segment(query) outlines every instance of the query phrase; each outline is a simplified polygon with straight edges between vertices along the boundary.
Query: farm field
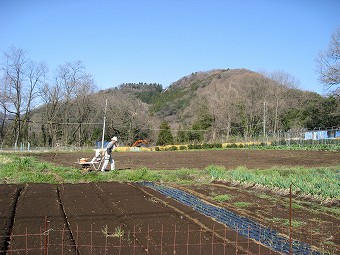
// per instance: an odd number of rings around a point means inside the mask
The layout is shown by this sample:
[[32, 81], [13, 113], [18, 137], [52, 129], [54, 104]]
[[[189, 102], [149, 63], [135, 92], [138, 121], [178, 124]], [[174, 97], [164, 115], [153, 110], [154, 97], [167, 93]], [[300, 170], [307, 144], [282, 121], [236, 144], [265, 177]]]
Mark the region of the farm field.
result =
[[[136, 152], [112, 153], [116, 163], [117, 170], [134, 169], [141, 167], [146, 167], [152, 170], [160, 170], [158, 169], [171, 170], [184, 168], [191, 169], [203, 169], [210, 165], [218, 165], [223, 166], [227, 169], [233, 169], [239, 166], [244, 166], [250, 169], [263, 169], [270, 168], [274, 166], [303, 166], [307, 167], [330, 166], [335, 166], [340, 164], [340, 152], [318, 151], [300, 151], [278, 150], [227, 150], [180, 151], [144, 152]], [[75, 162], [80, 158], [84, 157], [91, 158], [94, 156], [94, 152], [78, 152], [76, 153], [42, 153], [36, 154], [40, 159], [60, 165], [67, 166], [76, 166]]]
[[[0, 185], [1, 236], [2, 240], [0, 252], [7, 249], [9, 254], [188, 254], [280, 254], [256, 241], [249, 239], [215, 220], [149, 187], [137, 183], [99, 182], [101, 183], [63, 184], [21, 184]], [[186, 168], [203, 169], [210, 165], [220, 165], [228, 169], [233, 169], [239, 166], [245, 166], [249, 169], [268, 168], [275, 166], [304, 166], [309, 167], [336, 166], [340, 165], [338, 152], [297, 151], [276, 151], [227, 150], [219, 151], [134, 152], [113, 153], [118, 171], [146, 167], [152, 170], [162, 169], [171, 170]], [[258, 222], [262, 226], [278, 231], [284, 237], [289, 237], [289, 197], [287, 193], [276, 193], [254, 186], [246, 187], [223, 181], [215, 181], [209, 184], [189, 185], [163, 184], [167, 187], [174, 188], [195, 196], [211, 205], [216, 205], [242, 217]], [[339, 201], [323, 207], [320, 203], [298, 195], [293, 197], [293, 239], [309, 244], [320, 252], [315, 254], [336, 254], [340, 249], [340, 215], [331, 209], [339, 208]], [[78, 153], [40, 153], [35, 155], [42, 160], [65, 166], [78, 166], [73, 162], [82, 157], [94, 157], [92, 152]], [[223, 195], [225, 199], [217, 201]], [[311, 253], [294, 253], [298, 254], [313, 254]]]

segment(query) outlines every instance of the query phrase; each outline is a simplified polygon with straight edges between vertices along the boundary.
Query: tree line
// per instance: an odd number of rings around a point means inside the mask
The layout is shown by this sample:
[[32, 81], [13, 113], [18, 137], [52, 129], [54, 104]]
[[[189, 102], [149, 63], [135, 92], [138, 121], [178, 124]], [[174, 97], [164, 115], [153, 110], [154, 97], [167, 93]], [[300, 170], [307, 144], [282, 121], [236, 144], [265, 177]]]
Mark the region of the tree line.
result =
[[[43, 62], [39, 63], [30, 59], [26, 50], [12, 46], [8, 51], [4, 52], [1, 68], [2, 73], [1, 82], [1, 91], [0, 104], [1, 108], [0, 117], [1, 121], [0, 138], [2, 144], [12, 144], [17, 145], [24, 141], [30, 141], [32, 138], [32, 124], [36, 122], [40, 122], [41, 143], [47, 145], [52, 145], [52, 141], [56, 139], [57, 132], [62, 131], [66, 142], [72, 142], [73, 136], [72, 131], [65, 126], [60, 130], [55, 130], [54, 123], [59, 122], [80, 122], [84, 121], [90, 112], [90, 106], [86, 97], [95, 91], [95, 84], [91, 75], [87, 73], [85, 68], [80, 61], [60, 65], [51, 76], [48, 76], [48, 67]], [[40, 113], [40, 119], [33, 119], [33, 115], [36, 111]]]
[[[236, 138], [250, 141], [259, 137], [278, 136], [284, 132], [338, 126], [340, 122], [339, 110], [340, 108], [339, 97], [332, 95], [324, 97], [312, 92], [303, 91], [298, 89], [298, 82], [293, 76], [281, 71], [261, 74], [241, 69], [242, 70], [217, 70], [188, 76], [175, 86], [168, 89], [165, 93], [172, 94], [163, 97], [167, 98], [178, 97], [179, 105], [170, 101], [161, 107], [160, 112], [167, 114], [170, 123], [177, 122], [178, 131], [175, 135], [178, 143], [207, 142], [226, 142]], [[198, 79], [199, 85], [195, 93], [190, 97], [191, 85], [196, 83]], [[181, 97], [178, 90], [182, 93], [186, 90], [185, 96]], [[177, 112], [176, 118], [170, 113]], [[182, 105], [190, 105], [183, 108]]]

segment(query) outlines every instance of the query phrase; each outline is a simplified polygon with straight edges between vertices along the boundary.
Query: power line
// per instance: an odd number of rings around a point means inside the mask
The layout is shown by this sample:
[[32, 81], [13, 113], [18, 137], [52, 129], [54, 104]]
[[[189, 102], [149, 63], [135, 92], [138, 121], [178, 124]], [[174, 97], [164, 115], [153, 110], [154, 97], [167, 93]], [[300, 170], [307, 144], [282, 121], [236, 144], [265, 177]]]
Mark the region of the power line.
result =
[[84, 125], [82, 124], [89, 125], [101, 125], [104, 123], [102, 122], [58, 122], [46, 121], [48, 122], [43, 121], [27, 120], [23, 119], [19, 120], [11, 118], [0, 118], [0, 120], [4, 120], [17, 121], [30, 123], [45, 124], [49, 124], [66, 125]]

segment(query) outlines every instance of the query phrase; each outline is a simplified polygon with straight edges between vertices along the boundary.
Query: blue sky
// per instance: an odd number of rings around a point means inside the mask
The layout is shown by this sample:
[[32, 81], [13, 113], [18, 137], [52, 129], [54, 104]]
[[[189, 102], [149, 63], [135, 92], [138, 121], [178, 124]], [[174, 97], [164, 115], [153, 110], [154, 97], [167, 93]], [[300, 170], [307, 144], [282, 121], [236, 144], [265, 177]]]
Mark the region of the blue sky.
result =
[[340, 24], [340, 1], [336, 0], [225, 0], [99, 0], [93, 1], [83, 0], [0, 0], [0, 52], [7, 51], [11, 45], [28, 50], [30, 58], [36, 61], [45, 61], [51, 73], [61, 64], [81, 60], [89, 73], [93, 75], [99, 89], [109, 88], [128, 82], [136, 82], [159, 83], [166, 87], [181, 78], [194, 72], [222, 68], [244, 68], [256, 71], [285, 71], [300, 80], [301, 89], [324, 94], [323, 86], [318, 82], [315, 59], [320, 51], [327, 49], [331, 35]]

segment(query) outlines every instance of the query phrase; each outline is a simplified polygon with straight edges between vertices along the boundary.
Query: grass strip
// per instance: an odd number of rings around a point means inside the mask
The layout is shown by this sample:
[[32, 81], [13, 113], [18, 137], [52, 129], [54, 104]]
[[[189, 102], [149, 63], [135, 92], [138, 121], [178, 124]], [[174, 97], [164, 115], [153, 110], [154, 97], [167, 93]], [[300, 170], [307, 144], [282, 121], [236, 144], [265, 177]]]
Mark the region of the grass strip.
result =
[[221, 180], [233, 182], [237, 182], [241, 184], [262, 186], [274, 190], [289, 190], [290, 185], [293, 184], [293, 192], [296, 194], [324, 199], [336, 200], [340, 200], [340, 167], [328, 167], [306, 168], [301, 167], [287, 168], [274, 168], [268, 169], [250, 170], [244, 167], [239, 167], [233, 170], [227, 170], [223, 167], [219, 166], [210, 166], [203, 170], [192, 169], [166, 170], [151, 170], [145, 167], [129, 170], [112, 171], [104, 173], [92, 171], [90, 172], [85, 172], [77, 168], [56, 166], [50, 163], [39, 161], [36, 157], [31, 157], [15, 155], [0, 155], [0, 183], [72, 183], [95, 182], [109, 181], [132, 182], [144, 181], [165, 182], [170, 182], [184, 185], [187, 184], [196, 184], [209, 183], [215, 180]]

